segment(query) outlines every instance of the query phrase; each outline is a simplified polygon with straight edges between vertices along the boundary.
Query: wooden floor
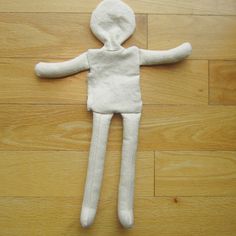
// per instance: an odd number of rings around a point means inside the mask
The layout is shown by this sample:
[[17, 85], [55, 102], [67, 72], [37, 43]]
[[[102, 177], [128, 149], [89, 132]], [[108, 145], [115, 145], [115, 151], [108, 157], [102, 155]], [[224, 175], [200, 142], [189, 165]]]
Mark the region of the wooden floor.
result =
[[88, 148], [91, 136], [92, 115], [86, 110], [86, 73], [59, 80], [39, 79], [34, 75], [34, 64], [40, 61], [58, 61], [74, 57], [90, 48], [102, 46], [89, 31], [89, 21], [91, 12], [100, 0], [43, 0], [39, 1], [25, 0], [0, 0], [0, 236], [121, 236], [236, 236], [236, 0], [125, 0], [137, 12], [137, 29], [135, 34], [124, 46], [136, 45], [142, 48], [157, 49], [165, 49], [174, 47], [188, 40], [193, 46], [193, 54], [188, 60], [174, 65], [142, 68], [142, 89], [144, 108], [141, 123], [137, 167], [135, 203], [135, 227], [129, 231], [121, 228], [117, 216], [117, 191], [119, 178], [122, 125], [120, 116], [116, 116], [113, 120], [110, 134], [103, 186], [99, 208], [95, 224], [88, 230], [82, 229], [79, 222], [80, 210], [87, 165]]

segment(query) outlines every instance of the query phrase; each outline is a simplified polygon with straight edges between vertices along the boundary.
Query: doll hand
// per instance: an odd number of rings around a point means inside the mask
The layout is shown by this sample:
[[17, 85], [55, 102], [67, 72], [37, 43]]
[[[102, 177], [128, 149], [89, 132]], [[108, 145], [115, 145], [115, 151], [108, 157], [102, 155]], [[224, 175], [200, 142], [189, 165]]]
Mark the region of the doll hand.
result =
[[45, 65], [48, 63], [39, 62], [41, 63], [36, 64], [35, 68], [35, 72], [37, 76], [42, 77], [44, 77], [44, 73], [46, 70], [47, 66]]
[[192, 52], [192, 47], [190, 43], [188, 42], [183, 43], [180, 47], [182, 47], [182, 49], [185, 53], [185, 55], [186, 57], [190, 55]]

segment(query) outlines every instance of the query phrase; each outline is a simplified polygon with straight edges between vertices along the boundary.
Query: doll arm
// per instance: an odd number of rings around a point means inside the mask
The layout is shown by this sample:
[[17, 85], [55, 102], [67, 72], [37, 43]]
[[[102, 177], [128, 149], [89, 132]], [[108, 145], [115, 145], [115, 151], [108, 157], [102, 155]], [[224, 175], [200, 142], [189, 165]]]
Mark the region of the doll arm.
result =
[[148, 50], [140, 49], [140, 64], [143, 65], [150, 65], [165, 64], [174, 63], [182, 60], [191, 54], [192, 50], [192, 47], [190, 43], [183, 43], [183, 44], [175, 48], [168, 50], [159, 51], [155, 50]]
[[68, 76], [79, 72], [85, 70], [89, 69], [89, 65], [87, 57], [87, 53], [86, 52], [75, 58], [64, 62], [54, 63], [46, 63], [42, 62], [38, 63], [35, 67], [35, 71], [36, 75], [40, 77], [53, 78], [58, 78]]

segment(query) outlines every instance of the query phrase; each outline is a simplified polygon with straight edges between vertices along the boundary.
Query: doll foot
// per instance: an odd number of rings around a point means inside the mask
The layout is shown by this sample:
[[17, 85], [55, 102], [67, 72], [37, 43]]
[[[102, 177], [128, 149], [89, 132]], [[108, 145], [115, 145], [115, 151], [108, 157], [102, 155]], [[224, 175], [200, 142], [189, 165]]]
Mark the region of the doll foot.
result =
[[82, 208], [81, 216], [80, 220], [82, 227], [86, 228], [90, 226], [91, 226], [94, 221], [96, 213], [96, 210], [91, 208], [83, 207]]
[[133, 226], [134, 220], [133, 215], [133, 211], [131, 210], [120, 210], [119, 213], [119, 218], [120, 222], [124, 228], [131, 228]]

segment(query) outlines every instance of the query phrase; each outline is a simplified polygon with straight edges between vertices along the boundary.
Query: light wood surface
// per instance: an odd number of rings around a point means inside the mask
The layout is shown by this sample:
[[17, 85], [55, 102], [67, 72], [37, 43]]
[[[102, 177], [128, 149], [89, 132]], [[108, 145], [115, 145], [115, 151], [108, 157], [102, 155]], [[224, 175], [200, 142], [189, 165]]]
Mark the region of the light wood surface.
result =
[[[169, 14], [196, 14], [219, 15], [235, 15], [236, 7], [236, 2], [233, 0], [197, 0], [155, 0], [125, 0], [134, 10], [136, 13]], [[45, 0], [38, 1], [26, 0], [20, 0], [22, 1], [14, 0], [9, 1], [7, 0], [0, 0], [0, 8], [1, 12], [77, 12], [82, 13], [87, 12], [91, 12], [94, 8], [99, 2], [99, 0], [79, 0], [79, 2], [76, 0], [69, 0], [65, 1], [57, 0], [53, 0], [49, 1]]]
[[[5, 58], [0, 58], [0, 72], [4, 79], [0, 80], [0, 103], [29, 103], [40, 104], [44, 103], [51, 104], [86, 104], [87, 96], [87, 84], [86, 80], [87, 74], [86, 72], [62, 79], [38, 79], [34, 74], [34, 67], [38, 60], [37, 59]], [[181, 63], [169, 66], [143, 67], [141, 70], [141, 83], [143, 102], [145, 104], [200, 104], [208, 105], [208, 62], [206, 61], [188, 60]], [[44, 60], [59, 61], [55, 59], [46, 59]], [[185, 91], [183, 94], [183, 87]]]
[[213, 61], [210, 63], [210, 67], [209, 90], [210, 88], [209, 98], [210, 104], [221, 105], [236, 105], [236, 95], [235, 97], [236, 91], [236, 61]]
[[157, 151], [155, 155], [155, 170], [156, 196], [171, 196], [175, 195], [184, 196], [190, 196], [194, 195], [199, 196], [236, 196], [236, 152], [214, 151], [209, 152], [203, 151], [184, 151], [163, 151]]
[[92, 115], [86, 110], [87, 89], [86, 72], [63, 79], [38, 79], [34, 74], [34, 65], [40, 61], [60, 61], [74, 57], [90, 48], [96, 48], [102, 46], [89, 31], [90, 13], [100, 0], [68, 0], [34, 1], [0, 0], [0, 236], [73, 236], [77, 235], [116, 236], [120, 235], [151, 236], [234, 236], [236, 231], [236, 63], [236, 0], [139, 0], [125, 0], [137, 13], [137, 29], [133, 37], [125, 43], [126, 47], [133, 45], [143, 48], [156, 49], [166, 49], [174, 47], [185, 41], [190, 41], [193, 46], [193, 54], [186, 61], [173, 65], [146, 67], [141, 68], [141, 82], [144, 107], [141, 122], [136, 172], [135, 215], [135, 227], [129, 231], [121, 228], [117, 216], [117, 198], [121, 155], [122, 121], [120, 116], [116, 115], [112, 121], [105, 166], [104, 179], [98, 213], [95, 223], [91, 229], [82, 229], [79, 220], [87, 163], [92, 124]]
[[193, 48], [193, 52], [190, 58], [195, 59], [214, 59], [218, 60], [221, 59], [236, 60], [236, 39], [236, 16], [213, 16], [171, 15], [149, 15], [148, 20], [149, 29], [148, 42], [148, 47], [151, 49], [166, 49], [175, 47], [183, 42], [187, 41], [191, 42]]
[[[141, 122], [139, 140], [139, 151], [166, 150], [236, 150], [236, 110], [234, 106], [187, 106], [189, 105], [179, 106], [145, 105], [143, 111]], [[17, 105], [0, 105], [1, 112], [0, 123], [0, 150], [73, 150], [86, 151], [88, 150], [91, 137], [92, 121], [92, 114], [88, 113], [85, 105]], [[112, 122], [109, 139], [108, 150], [119, 150], [121, 146], [122, 136], [122, 123], [121, 116], [115, 115]]]
[[[1, 158], [0, 161], [0, 179], [5, 182], [1, 189], [0, 196], [34, 196], [45, 197], [49, 196], [58, 197], [64, 196], [69, 197], [83, 197], [83, 193], [82, 191], [84, 185], [86, 174], [88, 152], [66, 151], [18, 151], [0, 151]], [[144, 196], [154, 196], [153, 188], [154, 182], [154, 152], [139, 152], [137, 159], [137, 176], [136, 181], [137, 185], [136, 192], [137, 197]], [[108, 152], [106, 158], [103, 191], [105, 193], [103, 199], [114, 197], [117, 193], [119, 177], [120, 158], [121, 152]]]
[[49, 197], [0, 197], [1, 215], [0, 227], [3, 235], [18, 236], [21, 231], [23, 236], [42, 235], [48, 235], [52, 236], [65, 235], [75, 236], [80, 235], [104, 236], [117, 235], [144, 236], [143, 235], [155, 236], [158, 235], [170, 235], [197, 236], [201, 235], [228, 236], [234, 236], [236, 228], [235, 220], [236, 202], [236, 198], [232, 197], [215, 197], [211, 198], [199, 197], [144, 197], [136, 198], [135, 204], [136, 210], [135, 214], [136, 226], [133, 230], [126, 230], [121, 228], [118, 222], [117, 211], [117, 207], [115, 195], [108, 200], [103, 200], [99, 206], [98, 213], [94, 226], [89, 229], [81, 229], [78, 219], [80, 212], [82, 198], [72, 197], [59, 197], [55, 198]]
[[[57, 58], [64, 58], [75, 57], [89, 48], [96, 48], [101, 46], [101, 43], [92, 34], [89, 27], [90, 19], [90, 15], [88, 14], [60, 13], [62, 14], [50, 13], [0, 13], [1, 41], [0, 47], [1, 57], [33, 57], [41, 60], [46, 57]], [[135, 35], [126, 44], [126, 46], [135, 45], [145, 49], [147, 45], [147, 22], [147, 17], [144, 15], [137, 15], [137, 26]]]

